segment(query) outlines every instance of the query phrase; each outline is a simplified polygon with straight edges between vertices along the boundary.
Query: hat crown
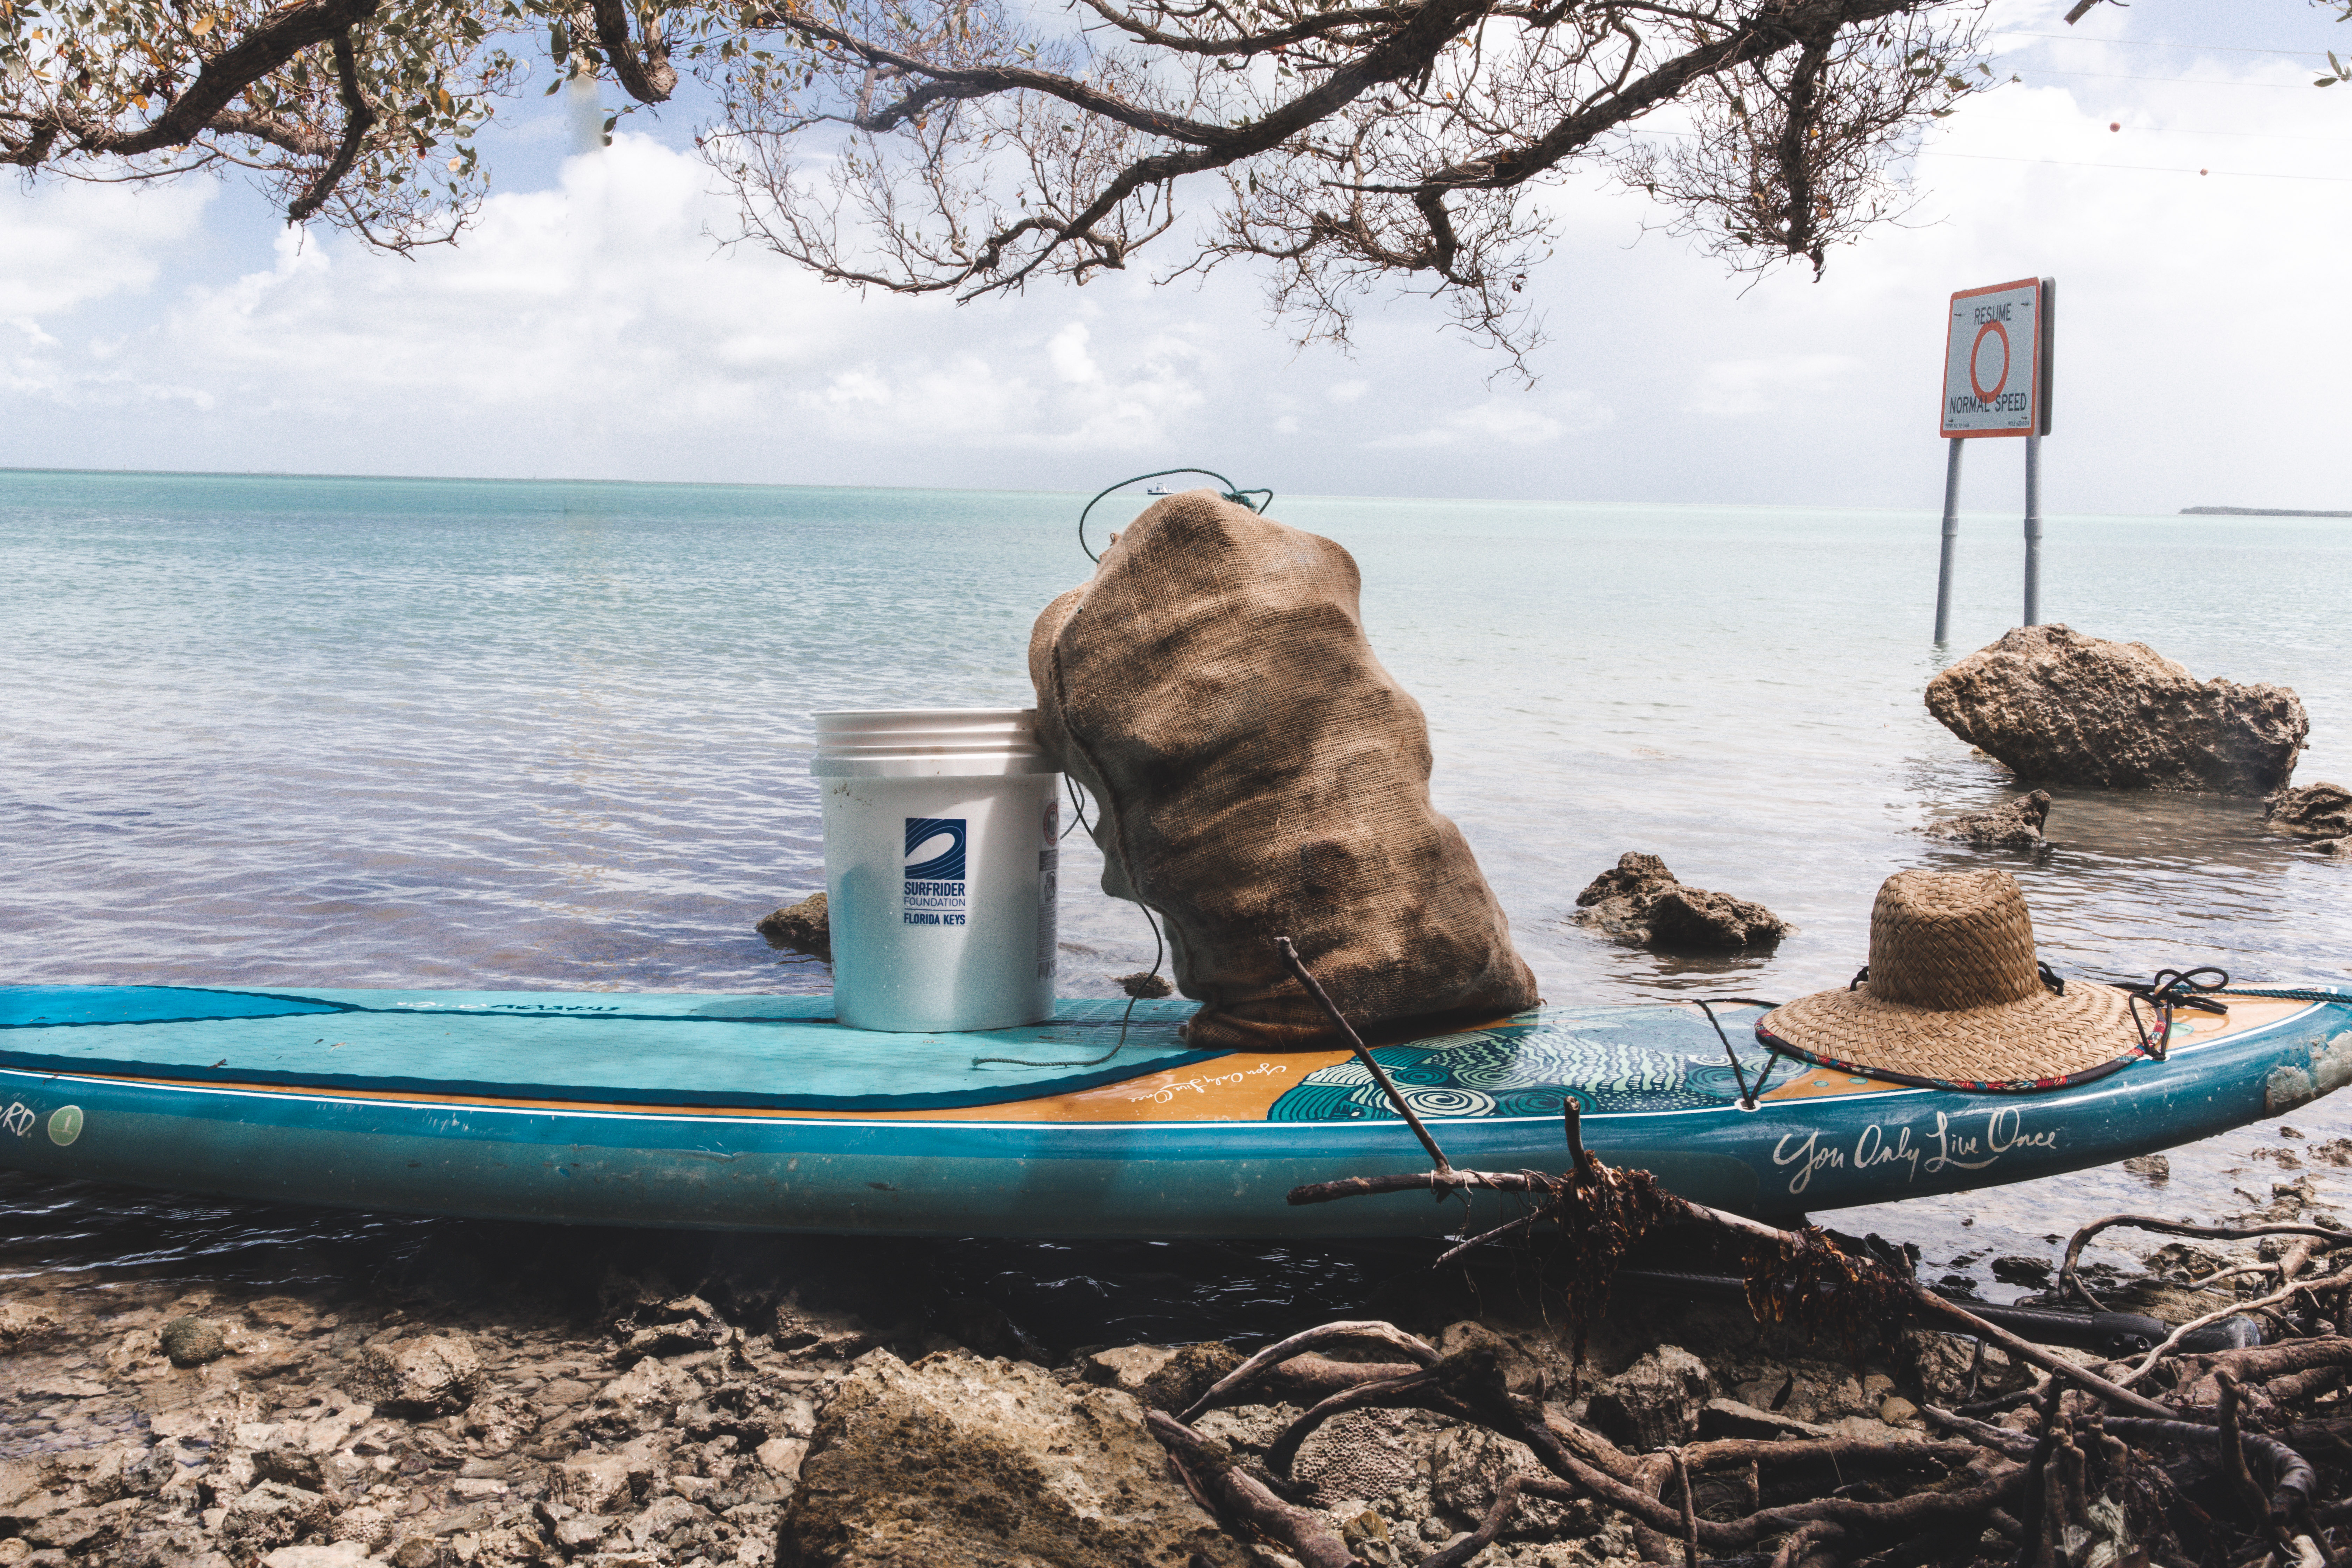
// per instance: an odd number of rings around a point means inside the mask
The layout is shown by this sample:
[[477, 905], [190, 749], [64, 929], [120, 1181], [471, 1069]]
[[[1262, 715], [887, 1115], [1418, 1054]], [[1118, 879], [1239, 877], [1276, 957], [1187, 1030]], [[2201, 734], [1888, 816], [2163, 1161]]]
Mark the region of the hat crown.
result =
[[1937, 1011], [1950, 1011], [2016, 1002], [2037, 994], [2040, 984], [2032, 922], [2020, 885], [2005, 871], [1941, 872], [1913, 870], [1895, 874], [1883, 884], [1873, 908], [1869, 954], [1869, 991], [1878, 1000]]

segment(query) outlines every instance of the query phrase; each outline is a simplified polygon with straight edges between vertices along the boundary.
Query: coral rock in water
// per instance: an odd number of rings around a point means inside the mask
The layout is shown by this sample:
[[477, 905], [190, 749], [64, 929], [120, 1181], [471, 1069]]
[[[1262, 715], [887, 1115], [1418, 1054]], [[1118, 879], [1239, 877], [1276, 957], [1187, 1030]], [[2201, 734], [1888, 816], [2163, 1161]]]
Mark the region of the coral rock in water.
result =
[[2021, 798], [1985, 811], [1966, 814], [1930, 825], [1921, 830], [1928, 836], [1966, 843], [1975, 847], [2043, 852], [2050, 847], [2043, 832], [2052, 796], [2038, 788]]
[[1614, 868], [1599, 875], [1579, 896], [1574, 921], [1594, 927], [1620, 944], [1673, 950], [1733, 950], [1771, 945], [1795, 930], [1761, 905], [1723, 894], [1680, 884], [1658, 856], [1627, 851]]
[[1925, 691], [1927, 709], [1951, 731], [2034, 784], [2265, 795], [2285, 785], [2308, 732], [2308, 718], [2293, 689], [2270, 684], [2238, 685], [2224, 679], [2199, 681], [2183, 667], [2141, 644], [2104, 641], [2055, 624], [2016, 628], [1937, 675]]
[[755, 929], [773, 948], [812, 955], [831, 963], [827, 895], [820, 891], [793, 905], [780, 908], [758, 921]]
[[2352, 789], [2322, 781], [2312, 785], [2284, 789], [2265, 803], [2264, 821], [2272, 830], [2307, 837], [2331, 839], [2352, 836]]

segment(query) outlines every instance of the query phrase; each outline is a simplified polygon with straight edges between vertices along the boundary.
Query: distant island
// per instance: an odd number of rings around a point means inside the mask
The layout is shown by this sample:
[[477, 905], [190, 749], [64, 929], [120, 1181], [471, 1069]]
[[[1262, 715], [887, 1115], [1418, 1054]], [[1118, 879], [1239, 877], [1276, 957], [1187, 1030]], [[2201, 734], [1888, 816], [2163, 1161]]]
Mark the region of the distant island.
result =
[[2246, 516], [2273, 517], [2352, 518], [2352, 510], [2326, 510], [2220, 506], [2200, 506], [2182, 509], [2179, 515]]

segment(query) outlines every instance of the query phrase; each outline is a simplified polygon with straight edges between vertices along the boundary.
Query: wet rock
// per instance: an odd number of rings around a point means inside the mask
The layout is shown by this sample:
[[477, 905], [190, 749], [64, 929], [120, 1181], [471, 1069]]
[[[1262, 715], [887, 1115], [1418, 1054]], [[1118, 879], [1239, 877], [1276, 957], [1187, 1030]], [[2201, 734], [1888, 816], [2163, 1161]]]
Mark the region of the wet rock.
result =
[[1465, 1320], [1450, 1324], [1439, 1332], [1434, 1343], [1443, 1356], [1450, 1357], [1473, 1350], [1490, 1352], [1509, 1393], [1538, 1399], [1544, 1397], [1549, 1381], [1548, 1369], [1511, 1340], [1479, 1322]]
[[741, 1333], [726, 1322], [709, 1303], [698, 1296], [689, 1295], [663, 1300], [637, 1302], [616, 1317], [613, 1330], [621, 1342], [614, 1355], [617, 1363], [626, 1367], [647, 1356], [669, 1357], [730, 1347], [741, 1342]]
[[1994, 1258], [1990, 1267], [1996, 1280], [2008, 1284], [2040, 1289], [2047, 1285], [2053, 1273], [2053, 1266], [2048, 1259], [2021, 1256], [2012, 1256]]
[[[1549, 1473], [1525, 1446], [1481, 1427], [1456, 1425], [1437, 1435], [1429, 1450], [1430, 1501], [1437, 1515], [1453, 1525], [1471, 1528], [1491, 1509], [1504, 1481], [1514, 1473], [1531, 1479]], [[1567, 1536], [1590, 1536], [1607, 1520], [1588, 1500], [1559, 1500], [1524, 1495], [1504, 1532], [1507, 1539], [1552, 1539]], [[1630, 1529], [1621, 1531], [1630, 1542]]]
[[346, 1383], [352, 1395], [390, 1414], [428, 1417], [464, 1410], [482, 1385], [485, 1373], [478, 1353], [464, 1338], [454, 1335], [431, 1335], [362, 1350]]
[[1716, 1394], [1712, 1373], [1698, 1358], [1678, 1346], [1662, 1345], [1645, 1354], [1591, 1396], [1586, 1409], [1589, 1423], [1620, 1447], [1637, 1453], [1685, 1443], [1696, 1430], [1700, 1412]]
[[1187, 1408], [1218, 1381], [1239, 1367], [1246, 1358], [1238, 1351], [1222, 1342], [1204, 1342], [1181, 1348], [1145, 1379], [1139, 1395], [1146, 1405], [1177, 1414]]
[[59, 1327], [59, 1320], [50, 1304], [37, 1300], [10, 1300], [0, 1303], [0, 1347], [15, 1350]]
[[772, 948], [812, 955], [830, 964], [831, 955], [826, 893], [818, 892], [793, 905], [779, 908], [757, 922], [755, 929]]
[[267, 1553], [261, 1560], [261, 1568], [363, 1568], [370, 1559], [367, 1549], [356, 1542], [345, 1540], [324, 1545], [294, 1545], [280, 1547]]
[[2121, 1162], [2123, 1169], [2153, 1184], [2167, 1182], [2170, 1173], [2168, 1157], [2161, 1153], [2129, 1157]]
[[877, 1339], [865, 1324], [850, 1314], [804, 1306], [790, 1297], [775, 1310], [772, 1341], [776, 1349], [803, 1357], [851, 1360], [875, 1347]]
[[1117, 982], [1126, 995], [1139, 1000], [1162, 999], [1173, 994], [1173, 985], [1164, 977], [1149, 971], [1133, 973], [1118, 978]]
[[2308, 731], [2308, 720], [2294, 690], [2274, 685], [2197, 680], [2185, 668], [2142, 644], [2105, 642], [2056, 624], [2016, 628], [1935, 677], [1924, 694], [1930, 712], [1958, 737], [1985, 751], [2021, 778], [2038, 784], [2263, 795], [2286, 784]]
[[2327, 858], [2340, 859], [2352, 859], [2352, 836], [2341, 838], [2321, 841], [2313, 844], [2312, 848], [2319, 854]]
[[174, 1366], [185, 1368], [206, 1364], [227, 1353], [228, 1346], [222, 1324], [193, 1316], [182, 1316], [166, 1322], [159, 1332], [160, 1347]]
[[1898, 1340], [1896, 1362], [1907, 1387], [1925, 1401], [1948, 1407], [1979, 1398], [1990, 1398], [2022, 1387], [2031, 1381], [2031, 1369], [2015, 1362], [1997, 1345], [1986, 1345], [1979, 1359], [1975, 1342], [1932, 1331], [1908, 1330]]
[[1080, 1358], [1077, 1368], [1083, 1380], [1091, 1384], [1114, 1387], [1139, 1397], [1147, 1381], [1175, 1357], [1175, 1349], [1141, 1343], [1097, 1351]]
[[1619, 944], [1670, 950], [1732, 950], [1769, 946], [1795, 930], [1759, 904], [1679, 883], [1658, 856], [1627, 851], [1615, 867], [1601, 874], [1579, 894], [1573, 921], [1593, 927]]
[[2319, 782], [2309, 785], [2284, 789], [2266, 800], [2263, 816], [2266, 826], [2274, 831], [2305, 837], [2333, 839], [2352, 836], [2352, 791], [2339, 784]]
[[323, 1531], [330, 1519], [328, 1500], [318, 1493], [274, 1481], [262, 1481], [227, 1505], [220, 1528], [222, 1536], [261, 1551], [291, 1544], [305, 1536]]
[[1143, 1426], [1138, 1402], [1113, 1388], [1063, 1384], [1042, 1368], [953, 1353], [929, 1355], [911, 1366], [878, 1351], [859, 1361], [825, 1409], [780, 1529], [778, 1560], [803, 1568], [874, 1568], [914, 1563], [952, 1568], [1039, 1561], [1067, 1568], [1240, 1568], [1249, 1554], [1197, 1506], [1171, 1473], [1163, 1452]]
[[609, 1409], [642, 1431], [663, 1425], [681, 1405], [701, 1398], [704, 1386], [689, 1372], [669, 1361], [648, 1357], [601, 1388], [593, 1400], [598, 1409]]
[[1965, 843], [1975, 847], [2041, 854], [2051, 847], [2043, 830], [2052, 798], [2046, 791], [2036, 789], [2019, 799], [1983, 811], [1966, 814], [1929, 825], [1920, 831], [1930, 837]]
[[396, 1518], [386, 1510], [371, 1505], [358, 1505], [347, 1509], [334, 1518], [329, 1528], [329, 1534], [335, 1542], [357, 1543], [364, 1553], [375, 1550], [392, 1540], [396, 1525]]

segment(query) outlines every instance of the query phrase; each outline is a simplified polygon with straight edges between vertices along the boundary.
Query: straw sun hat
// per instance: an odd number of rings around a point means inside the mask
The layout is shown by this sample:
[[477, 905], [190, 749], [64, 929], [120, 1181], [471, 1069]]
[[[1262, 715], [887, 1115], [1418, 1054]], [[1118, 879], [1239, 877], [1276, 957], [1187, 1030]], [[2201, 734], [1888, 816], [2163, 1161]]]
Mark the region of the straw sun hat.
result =
[[[2054, 1088], [2114, 1071], [2143, 1050], [2143, 1037], [2125, 991], [2083, 980], [2060, 981], [2037, 963], [2032, 922], [2018, 882], [2003, 870], [1945, 873], [1912, 869], [1888, 878], [1873, 908], [1868, 965], [1848, 988], [1808, 995], [1767, 1013], [1757, 1024], [1758, 1037], [1769, 1047], [1812, 1061], [1884, 1079], [1979, 1089]], [[2150, 1017], [2150, 1038], [2162, 1050], [2162, 1026]]]

